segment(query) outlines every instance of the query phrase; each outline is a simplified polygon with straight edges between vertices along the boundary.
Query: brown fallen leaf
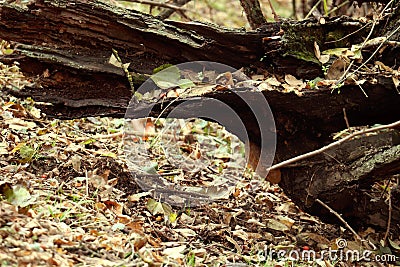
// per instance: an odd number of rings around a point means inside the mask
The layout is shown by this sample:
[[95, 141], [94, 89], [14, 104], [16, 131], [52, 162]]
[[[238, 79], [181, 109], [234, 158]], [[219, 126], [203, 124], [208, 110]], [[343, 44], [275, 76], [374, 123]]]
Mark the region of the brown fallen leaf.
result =
[[278, 184], [281, 180], [281, 171], [279, 169], [275, 169], [270, 171], [269, 171], [267, 176], [266, 179], [273, 184]]
[[343, 75], [348, 65], [347, 61], [342, 57], [339, 57], [334, 61], [328, 70], [328, 71], [325, 78], [328, 80], [336, 80], [340, 79]]

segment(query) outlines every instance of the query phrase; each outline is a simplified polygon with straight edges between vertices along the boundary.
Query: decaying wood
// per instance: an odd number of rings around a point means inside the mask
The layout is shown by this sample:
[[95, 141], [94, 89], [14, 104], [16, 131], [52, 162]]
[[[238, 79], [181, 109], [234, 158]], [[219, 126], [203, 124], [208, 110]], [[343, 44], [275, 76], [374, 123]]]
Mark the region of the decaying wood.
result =
[[[25, 10], [9, 4], [0, 4], [0, 38], [16, 43], [16, 53], [1, 60], [8, 62], [17, 60], [26, 74], [34, 77], [41, 75], [37, 81], [38, 87], [27, 90], [26, 95], [34, 96], [37, 101], [46, 101], [55, 103], [60, 110], [53, 112], [69, 117], [100, 114], [121, 115], [131, 95], [131, 90], [123, 71], [119, 68], [107, 63], [113, 49], [117, 50], [124, 63], [130, 63], [130, 70], [137, 74], [136, 86], [140, 85], [145, 78], [141, 74], [151, 74], [154, 69], [166, 63], [171, 64], [199, 60], [205, 60], [223, 63], [236, 68], [250, 66], [278, 73], [289, 73], [302, 78], [314, 78], [323, 74], [314, 53], [314, 41], [318, 41], [324, 49], [346, 44], [347, 40], [322, 46], [323, 42], [335, 40], [338, 36], [345, 36], [357, 30], [351, 37], [353, 42], [361, 42], [369, 29], [359, 22], [346, 19], [329, 21], [322, 27], [315, 21], [273, 23], [266, 25], [257, 31], [231, 30], [212, 25], [193, 22], [187, 23], [168, 21], [163, 22], [151, 16], [135, 11], [112, 7], [96, 1], [62, 1], [36, 0]], [[337, 27], [342, 27], [343, 31], [337, 33]], [[317, 38], [310, 38], [311, 34], [316, 34]]]
[[[332, 220], [337, 219], [329, 211], [321, 207], [315, 200], [321, 199], [336, 211], [338, 211], [354, 225], [359, 226], [367, 224], [379, 226], [383, 229], [387, 226], [388, 209], [385, 199], [380, 198], [380, 194], [373, 196], [370, 189], [374, 182], [385, 180], [400, 172], [400, 132], [396, 130], [387, 130], [360, 137], [344, 143], [337, 148], [331, 149], [310, 159], [305, 160], [281, 169], [282, 179], [281, 184], [292, 198], [304, 208], [319, 215]], [[400, 212], [395, 209], [392, 215], [396, 224], [400, 222]]]
[[[44, 112], [64, 118], [92, 115], [123, 116], [133, 93], [122, 69], [108, 63], [112, 49], [117, 50], [124, 63], [129, 61], [135, 87], [139, 86], [154, 69], [162, 65], [201, 60], [215, 61], [239, 68], [243, 66], [280, 75], [290, 73], [300, 78], [311, 79], [322, 75], [321, 67], [314, 54], [314, 42], [318, 43], [321, 50], [336, 47], [346, 47], [363, 42], [372, 25], [346, 19], [328, 19], [324, 26], [315, 21], [271, 23], [256, 31], [230, 30], [207, 24], [161, 21], [151, 16], [137, 12], [111, 7], [96, 1], [37, 0], [26, 9], [6, 4], [0, 4], [0, 38], [15, 42], [15, 54], [1, 59], [5, 62], [18, 61], [25, 74], [35, 79], [37, 86], [19, 91], [11, 91], [13, 95], [32, 96], [35, 100], [52, 103], [41, 107]], [[269, 103], [275, 119], [278, 141], [275, 163], [321, 147], [332, 141], [332, 134], [346, 128], [343, 110], [350, 125], [357, 126], [399, 121], [400, 97], [391, 79], [379, 74], [369, 78], [362, 86], [348, 85], [341, 87], [340, 91], [325, 87], [302, 91], [302, 97], [294, 93], [285, 93], [282, 88], [261, 92]], [[375, 218], [367, 221], [380, 225], [377, 221], [385, 219], [385, 214], [375, 210], [384, 207], [384, 201], [371, 202], [371, 197], [360, 190], [371, 187], [372, 182], [399, 172], [399, 151], [398, 130], [392, 130], [354, 140], [346, 145], [287, 168], [282, 168], [282, 187], [302, 208], [321, 214], [321, 209], [313, 200], [318, 198], [349, 217], [363, 218], [370, 214]], [[244, 121], [251, 139], [257, 143], [261, 130], [245, 104], [231, 91], [206, 92], [202, 97], [218, 99], [234, 108]], [[163, 114], [167, 115], [176, 105], [185, 100], [160, 99], [157, 103], [142, 101], [137, 107], [138, 112], [153, 105], [152, 113], [155, 117], [170, 103]], [[390, 46], [382, 51], [380, 60], [388, 66], [398, 67], [399, 46]], [[392, 20], [385, 24], [375, 25], [378, 34], [382, 34], [386, 28], [390, 31], [396, 29], [399, 23], [395, 13]], [[196, 105], [201, 105], [201, 101], [193, 104], [182, 116], [196, 115]], [[235, 88], [245, 94], [253, 94], [252, 88]]]

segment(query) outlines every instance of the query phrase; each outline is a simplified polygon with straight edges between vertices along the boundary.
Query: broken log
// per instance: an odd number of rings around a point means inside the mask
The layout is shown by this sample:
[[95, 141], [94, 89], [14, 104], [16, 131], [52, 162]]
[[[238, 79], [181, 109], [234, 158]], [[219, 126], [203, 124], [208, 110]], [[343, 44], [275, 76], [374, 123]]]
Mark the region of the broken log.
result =
[[218, 62], [237, 68], [249, 66], [255, 69], [265, 69], [272, 73], [289, 73], [298, 77], [312, 79], [322, 74], [321, 66], [314, 54], [314, 41], [320, 42], [321, 50], [350, 44], [346, 37], [341, 41], [335, 41], [350, 34], [353, 42], [360, 43], [368, 32], [370, 25], [348, 19], [332, 19], [321, 25], [315, 21], [271, 23], [256, 31], [233, 30], [196, 22], [185, 23], [172, 21], [161, 21], [151, 16], [136, 11], [113, 7], [97, 1], [62, 1], [36, 0], [24, 8], [4, 3], [0, 4], [0, 38], [15, 42], [15, 53], [9, 56], [2, 56], [2, 62], [11, 62], [18, 60], [21, 68], [28, 77], [36, 78], [37, 88], [28, 88], [15, 94], [33, 96], [37, 101], [50, 102], [56, 105], [53, 113], [59, 116], [72, 117], [91, 115], [108, 115], [121, 116], [131, 96], [131, 89], [122, 69], [108, 63], [113, 48], [118, 51], [123, 63], [130, 63], [129, 69], [134, 77], [134, 84], [137, 88], [146, 78], [142, 75], [152, 74], [153, 70], [164, 64], [175, 64], [183, 62], [203, 60]]

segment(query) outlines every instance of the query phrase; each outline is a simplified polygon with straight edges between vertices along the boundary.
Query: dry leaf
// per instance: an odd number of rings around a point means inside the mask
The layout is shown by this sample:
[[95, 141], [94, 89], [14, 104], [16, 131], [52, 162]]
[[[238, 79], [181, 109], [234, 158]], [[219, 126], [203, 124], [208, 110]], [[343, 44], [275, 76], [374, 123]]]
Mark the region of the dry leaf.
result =
[[226, 236], [226, 238], [229, 242], [233, 244], [237, 252], [237, 253], [241, 253], [242, 251], [242, 250], [238, 243], [232, 238], [228, 236]]
[[147, 191], [148, 192], [143, 192], [131, 195], [127, 197], [128, 200], [132, 202], [136, 202], [140, 200], [140, 198], [151, 195], [151, 193]]
[[281, 180], [281, 173], [279, 169], [277, 169], [269, 171], [267, 176], [266, 179], [273, 184], [278, 184]]
[[393, 69], [387, 66], [383, 63], [379, 61], [375, 61], [374, 64], [378, 66], [380, 70], [383, 70], [388, 72], [393, 73]]
[[302, 80], [298, 80], [297, 78], [292, 75], [288, 74], [287, 75], [286, 73], [285, 78], [286, 83], [292, 86], [299, 86], [303, 84], [303, 81]]
[[124, 206], [115, 201], [107, 200], [103, 202], [106, 206], [108, 209], [113, 211], [118, 215], [122, 215], [123, 207]]
[[347, 65], [347, 63], [345, 59], [343, 58], [337, 58], [332, 64], [328, 70], [327, 74], [325, 78], [328, 80], [338, 80], [342, 77], [345, 72]]
[[329, 61], [330, 57], [329, 55], [321, 55], [319, 47], [317, 43], [315, 41], [314, 43], [314, 52], [317, 59], [323, 64], [327, 63]]
[[278, 81], [275, 76], [271, 77], [264, 81], [273, 86], [280, 86], [281, 84], [282, 83]]
[[177, 232], [186, 238], [191, 237], [193, 237], [197, 235], [196, 232], [191, 229], [187, 228], [183, 228], [185, 229], [175, 229], [173, 230]]
[[163, 254], [171, 258], [176, 259], [183, 259], [184, 257], [183, 253], [186, 248], [186, 245], [182, 245], [180, 246], [169, 248], [164, 249]]
[[288, 231], [290, 229], [287, 225], [283, 223], [278, 220], [274, 219], [267, 219], [267, 228], [269, 228], [273, 230], [284, 232]]
[[80, 171], [81, 163], [81, 157], [78, 155], [76, 154], [71, 157], [71, 161], [73, 169], [77, 172], [80, 173], [81, 169]]

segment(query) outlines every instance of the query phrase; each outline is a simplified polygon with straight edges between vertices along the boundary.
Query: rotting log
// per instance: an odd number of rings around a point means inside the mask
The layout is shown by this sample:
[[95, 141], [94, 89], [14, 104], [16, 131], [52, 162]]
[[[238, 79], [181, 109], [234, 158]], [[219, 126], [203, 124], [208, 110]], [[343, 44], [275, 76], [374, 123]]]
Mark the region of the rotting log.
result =
[[[124, 63], [129, 62], [135, 86], [139, 86], [153, 70], [161, 65], [201, 60], [217, 61], [237, 68], [247, 67], [281, 75], [289, 73], [304, 79], [311, 79], [322, 75], [320, 65], [314, 54], [314, 41], [319, 44], [321, 50], [337, 47], [349, 47], [363, 41], [372, 26], [344, 18], [327, 19], [326, 24], [322, 25], [315, 21], [271, 23], [256, 31], [230, 30], [211, 25], [193, 22], [189, 23], [167, 21], [163, 22], [149, 15], [112, 7], [96, 1], [60, 1], [39, 0], [33, 2], [25, 9], [2, 3], [0, 7], [0, 38], [12, 41], [16, 50], [12, 55], [1, 57], [3, 62], [18, 61], [24, 73], [36, 81], [37, 86], [9, 92], [18, 96], [30, 96], [39, 101], [52, 103], [41, 107], [47, 113], [64, 119], [92, 115], [123, 116], [133, 93], [122, 69], [108, 63], [112, 49], [117, 50]], [[261, 92], [268, 101], [275, 118], [278, 140], [275, 163], [331, 143], [331, 135], [345, 128], [344, 111], [351, 126], [369, 125], [399, 120], [400, 97], [390, 77], [372, 75], [362, 86], [362, 90], [356, 85], [346, 85], [338, 90], [322, 87], [317, 90], [303, 90], [301, 96], [294, 93], [284, 93], [281, 88]], [[372, 213], [371, 206], [361, 189], [367, 188], [377, 179], [397, 173], [398, 153], [398, 143], [383, 133], [380, 137], [390, 143], [379, 144], [379, 140], [369, 139], [365, 141], [375, 145], [375, 149], [352, 142], [347, 147], [328, 152], [332, 157], [324, 155], [281, 170], [283, 188], [302, 208], [321, 214], [321, 209], [312, 200], [318, 198], [326, 202], [339, 212], [343, 212], [347, 217], [362, 218]], [[235, 108], [245, 121], [250, 138], [256, 141], [262, 129], [249, 116], [247, 107], [231, 91], [214, 91], [201, 96], [217, 99]], [[379, 60], [390, 66], [398, 67], [399, 46], [388, 46], [380, 55]], [[388, 24], [377, 25], [373, 37], [383, 34], [386, 25], [389, 30], [395, 29], [399, 22], [397, 9]], [[393, 156], [385, 158], [385, 163], [366, 172], [360, 166], [377, 162], [366, 157], [382, 157], [388, 153]], [[154, 106], [152, 115], [157, 115], [171, 99], [162, 99]], [[359, 157], [348, 159], [355, 146], [361, 147]], [[382, 212], [378, 219], [384, 221], [387, 215]], [[140, 102], [143, 108], [154, 103]], [[310, 183], [311, 176], [318, 180], [316, 184]], [[252, 93], [250, 89], [240, 88], [242, 92]], [[174, 101], [169, 108], [173, 108], [180, 101]], [[365, 58], [373, 53], [366, 51]], [[343, 38], [351, 33], [351, 38]], [[396, 41], [399, 34], [394, 34]], [[345, 164], [343, 168], [338, 162]]]
[[393, 230], [399, 231], [398, 225], [400, 221], [400, 211], [398, 206], [399, 202], [394, 199], [391, 209], [393, 214], [389, 215], [389, 207], [383, 196], [383, 189], [370, 187], [377, 181], [388, 181], [390, 177], [400, 174], [400, 131], [393, 129], [386, 130], [360, 136], [341, 145], [310, 158], [285, 167], [281, 169], [282, 180], [280, 184], [296, 203], [301, 203], [301, 207], [328, 220], [338, 222], [339, 220], [325, 208], [315, 201], [317, 199], [321, 200], [331, 208], [339, 212], [354, 226], [374, 225], [382, 229], [387, 228], [387, 220], [391, 215]]
[[0, 38], [15, 42], [15, 54], [1, 57], [3, 62], [11, 62], [17, 59], [25, 75], [36, 78], [37, 88], [28, 88], [23, 92], [15, 92], [32, 96], [38, 101], [51, 102], [56, 104], [55, 114], [67, 117], [84, 116], [90, 114], [121, 116], [131, 96], [131, 89], [122, 70], [108, 63], [112, 50], [116, 49], [124, 63], [130, 63], [130, 70], [135, 78], [135, 85], [139, 86], [144, 78], [143, 74], [151, 74], [154, 69], [162, 65], [201, 60], [219, 62], [236, 68], [247, 67], [265, 70], [271, 73], [289, 73], [301, 78], [313, 78], [322, 75], [321, 67], [314, 55], [314, 40], [320, 44], [321, 50], [350, 44], [348, 37], [333, 43], [326, 43], [351, 34], [352, 43], [361, 43], [371, 27], [360, 22], [344, 18], [328, 20], [324, 26], [315, 21], [271, 23], [256, 31], [247, 31], [222, 28], [215, 25], [193, 22], [187, 23], [171, 21], [161, 21], [149, 15], [134, 11], [109, 6], [98, 1], [65, 1], [36, 0], [25, 9], [4, 3], [0, 5]]

